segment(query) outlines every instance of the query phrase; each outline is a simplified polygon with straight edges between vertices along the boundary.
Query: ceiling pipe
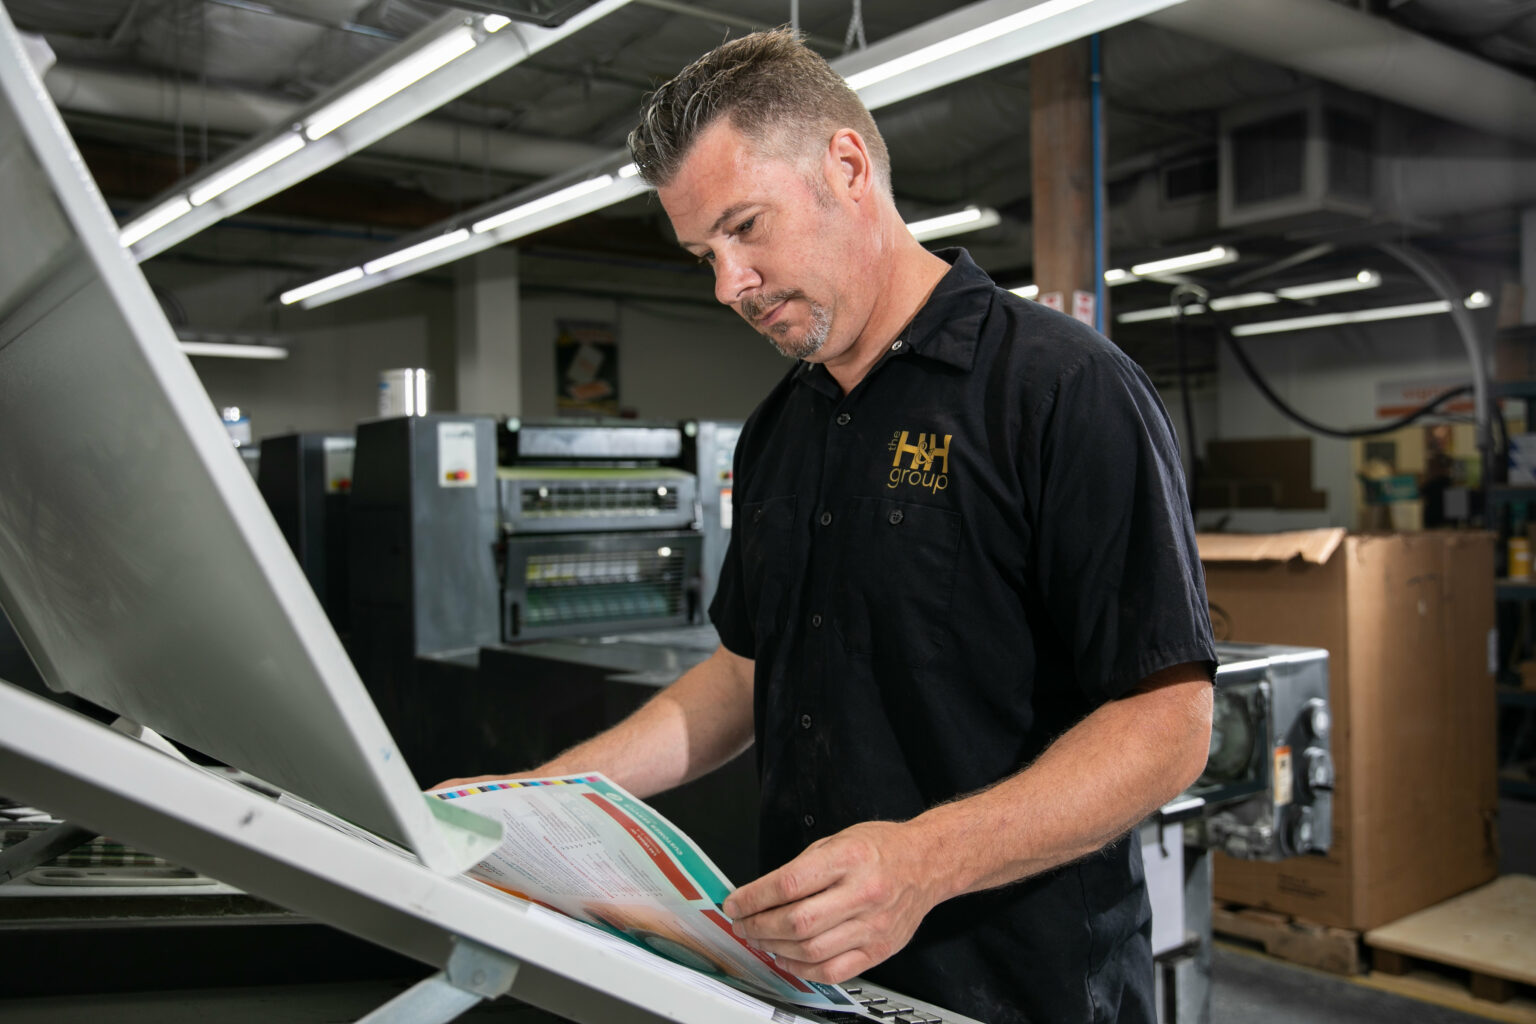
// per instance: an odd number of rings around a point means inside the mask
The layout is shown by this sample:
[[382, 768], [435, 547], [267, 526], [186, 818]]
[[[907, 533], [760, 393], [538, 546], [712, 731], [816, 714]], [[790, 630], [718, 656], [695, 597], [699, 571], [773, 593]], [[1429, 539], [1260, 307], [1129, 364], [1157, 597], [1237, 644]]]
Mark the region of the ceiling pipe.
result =
[[1536, 91], [1530, 79], [1382, 19], [1329, 0], [1190, 0], [1147, 16], [1153, 23], [1311, 74], [1319, 78], [1504, 137], [1536, 142]]
[[[168, 124], [177, 123], [177, 92], [181, 89], [181, 111], [195, 113], [198, 127], [206, 120], [209, 129], [244, 136], [253, 136], [287, 120], [303, 105], [253, 91], [214, 87], [203, 91], [194, 83], [181, 84], [171, 77], [132, 74], [57, 64], [46, 75], [45, 84], [56, 105], [62, 110]], [[371, 144], [368, 152], [439, 163], [449, 161], [455, 152], [465, 153], [469, 162], [503, 172], [541, 178], [561, 173], [606, 154], [607, 148], [557, 139], [522, 135], [501, 130], [422, 119]]]

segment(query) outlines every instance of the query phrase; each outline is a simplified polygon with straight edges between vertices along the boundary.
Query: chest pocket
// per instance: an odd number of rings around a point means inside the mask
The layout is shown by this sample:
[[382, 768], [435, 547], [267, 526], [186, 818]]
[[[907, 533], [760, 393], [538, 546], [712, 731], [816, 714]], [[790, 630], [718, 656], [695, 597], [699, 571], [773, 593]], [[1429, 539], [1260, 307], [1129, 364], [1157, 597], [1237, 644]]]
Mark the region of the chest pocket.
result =
[[747, 611], [754, 630], [757, 649], [760, 655], [765, 643], [783, 633], [794, 560], [791, 556], [795, 519], [796, 497], [792, 495], [743, 504], [740, 519], [734, 527], [739, 531]]
[[834, 582], [834, 625], [845, 649], [854, 654], [899, 659], [908, 666], [925, 662], [951, 640], [950, 609], [953, 593], [962, 519], [957, 512], [888, 499], [854, 497], [844, 518], [840, 556]]

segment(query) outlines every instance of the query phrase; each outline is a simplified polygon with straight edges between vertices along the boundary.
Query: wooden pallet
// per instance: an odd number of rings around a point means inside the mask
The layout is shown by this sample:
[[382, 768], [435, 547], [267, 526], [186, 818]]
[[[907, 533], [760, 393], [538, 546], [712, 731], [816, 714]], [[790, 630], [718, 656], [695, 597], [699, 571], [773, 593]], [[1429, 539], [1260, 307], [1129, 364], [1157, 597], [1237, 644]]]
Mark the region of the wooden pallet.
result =
[[1283, 913], [1231, 904], [1218, 903], [1212, 907], [1212, 930], [1217, 934], [1240, 939], [1260, 945], [1268, 954], [1290, 962], [1342, 975], [1356, 975], [1363, 971], [1359, 932], [1299, 920]]
[[1467, 989], [1475, 1000], [1497, 1003], [1536, 996], [1536, 878], [1510, 874], [1487, 885], [1366, 933], [1363, 939], [1370, 949], [1375, 972], [1399, 977], [1426, 968], [1465, 979]]

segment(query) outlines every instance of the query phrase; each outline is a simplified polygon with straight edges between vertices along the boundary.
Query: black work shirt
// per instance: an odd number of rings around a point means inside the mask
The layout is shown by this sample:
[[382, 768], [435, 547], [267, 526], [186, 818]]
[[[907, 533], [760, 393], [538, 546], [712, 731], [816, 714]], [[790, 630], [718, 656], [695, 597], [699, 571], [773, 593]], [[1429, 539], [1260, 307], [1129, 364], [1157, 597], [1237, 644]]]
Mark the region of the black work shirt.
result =
[[[746, 423], [736, 448], [734, 530], [711, 615], [728, 650], [755, 661], [755, 746], [762, 783], [761, 852], [765, 871], [791, 860], [811, 842], [866, 820], [904, 820], [1019, 771], [1083, 716], [1166, 666], [1215, 661], [1203, 584], [1176, 443], [1165, 411], [1142, 371], [1113, 344], [1077, 321], [999, 289], [961, 250], [941, 254], [954, 264], [911, 323], [860, 383], [846, 396], [824, 367], [801, 362], [777, 385]], [[1153, 1020], [1150, 921], [1139, 850], [1133, 835], [1090, 857], [1002, 889], [952, 899], [932, 911], [906, 949], [866, 974], [873, 979], [987, 1022]]]

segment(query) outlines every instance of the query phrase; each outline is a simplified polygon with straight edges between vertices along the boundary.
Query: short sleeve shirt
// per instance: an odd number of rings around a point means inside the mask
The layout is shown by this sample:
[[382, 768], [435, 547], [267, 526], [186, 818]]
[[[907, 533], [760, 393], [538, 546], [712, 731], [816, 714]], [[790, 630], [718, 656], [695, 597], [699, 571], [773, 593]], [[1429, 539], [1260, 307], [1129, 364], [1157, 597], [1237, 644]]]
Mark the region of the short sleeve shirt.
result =
[[[748, 420], [736, 447], [733, 535], [711, 614], [726, 648], [755, 662], [755, 746], [762, 785], [760, 844], [764, 870], [786, 863], [812, 842], [863, 820], [903, 820], [1016, 773], [1082, 717], [1162, 668], [1192, 661], [1215, 665], [1205, 594], [1176, 442], [1166, 412], [1141, 369], [1110, 342], [1079, 322], [1000, 289], [961, 250], [950, 250], [951, 268], [917, 315], [860, 383], [846, 395], [822, 365], [797, 363]], [[1153, 1019], [1147, 905], [1138, 846], [1125, 838], [1094, 856], [1002, 889], [953, 899], [932, 911], [907, 948], [868, 975], [986, 1022]]]

